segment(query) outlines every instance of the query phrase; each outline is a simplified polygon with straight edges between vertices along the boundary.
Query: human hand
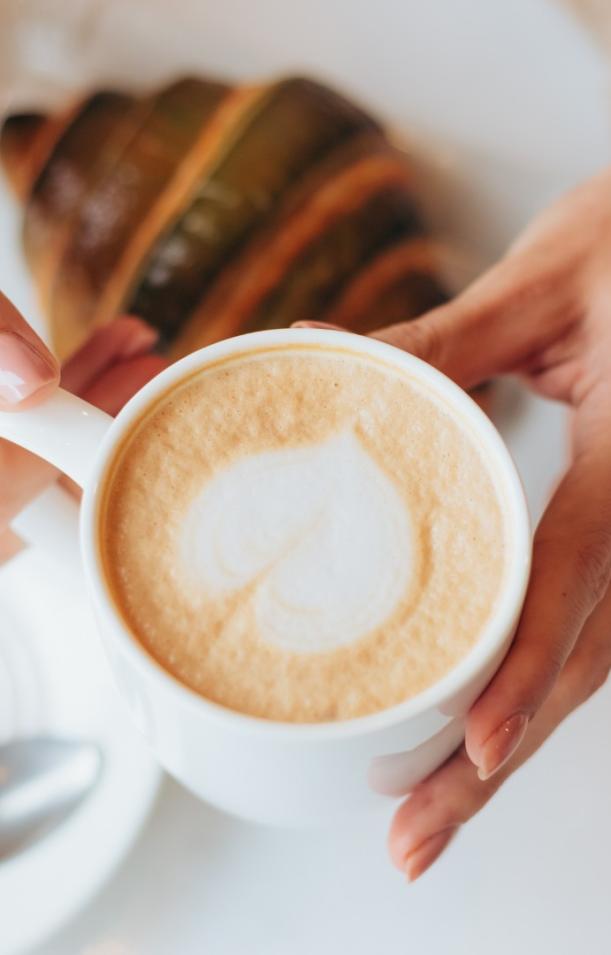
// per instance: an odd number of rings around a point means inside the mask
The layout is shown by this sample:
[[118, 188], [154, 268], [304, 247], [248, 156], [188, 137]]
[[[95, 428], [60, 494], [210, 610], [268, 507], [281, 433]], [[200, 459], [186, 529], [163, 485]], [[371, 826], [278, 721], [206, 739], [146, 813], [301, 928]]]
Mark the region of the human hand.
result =
[[[123, 317], [96, 332], [88, 341], [61, 369], [61, 385], [111, 414], [116, 414], [127, 400], [165, 365], [164, 359], [150, 352], [157, 338], [153, 329], [134, 317]], [[0, 412], [20, 410], [41, 402], [50, 396], [60, 382], [60, 368], [54, 357], [11, 303], [0, 293]], [[9, 529], [10, 522], [26, 504], [58, 478], [59, 472], [47, 462], [8, 442], [0, 441], [0, 562], [7, 559], [20, 549], [21, 542]]]
[[611, 280], [611, 171], [605, 172], [569, 194], [536, 219], [502, 259], [456, 299], [413, 322], [399, 324], [377, 332], [374, 336], [413, 353], [444, 371], [466, 389], [505, 372], [519, 376], [534, 392], [573, 406], [571, 462], [540, 523], [535, 536], [530, 586], [515, 639], [501, 668], [467, 715], [465, 745], [417, 788], [397, 812], [389, 835], [392, 861], [412, 880], [424, 872], [446, 847], [456, 830], [485, 804], [504, 780], [540, 746], [556, 726], [605, 682], [611, 666]]

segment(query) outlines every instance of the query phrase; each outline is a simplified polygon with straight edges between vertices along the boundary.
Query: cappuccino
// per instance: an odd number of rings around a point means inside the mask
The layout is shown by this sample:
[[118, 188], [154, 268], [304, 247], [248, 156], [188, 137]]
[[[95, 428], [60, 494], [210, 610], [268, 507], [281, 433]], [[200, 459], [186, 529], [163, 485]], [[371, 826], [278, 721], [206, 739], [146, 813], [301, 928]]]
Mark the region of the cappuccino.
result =
[[164, 669], [202, 696], [231, 709], [266, 719], [296, 722], [341, 720], [366, 715], [398, 704], [437, 682], [471, 650], [496, 607], [506, 569], [508, 529], [494, 471], [466, 423], [433, 389], [387, 362], [339, 348], [299, 345], [241, 353], [205, 366], [158, 399], [125, 438], [110, 467], [100, 517], [100, 538], [106, 578], [114, 601], [131, 632]]

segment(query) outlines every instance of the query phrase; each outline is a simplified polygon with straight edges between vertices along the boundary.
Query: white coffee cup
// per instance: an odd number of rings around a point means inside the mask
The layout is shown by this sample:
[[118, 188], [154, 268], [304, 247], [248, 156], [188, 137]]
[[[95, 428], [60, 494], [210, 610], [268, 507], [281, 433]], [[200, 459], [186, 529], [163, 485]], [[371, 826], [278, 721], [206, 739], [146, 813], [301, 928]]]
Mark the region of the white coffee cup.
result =
[[[441, 373], [416, 358], [381, 342], [344, 332], [292, 329], [259, 332], [226, 340], [193, 353], [165, 370], [134, 396], [115, 419], [62, 390], [41, 407], [14, 413], [0, 413], [0, 435], [49, 460], [84, 487], [80, 519], [80, 541], [87, 585], [103, 641], [114, 675], [135, 719], [164, 767], [197, 795], [236, 815], [272, 824], [294, 825], [316, 822], [375, 805], [389, 796], [401, 796], [442, 763], [461, 742], [465, 715], [498, 668], [510, 644], [522, 606], [530, 568], [531, 541], [528, 514], [521, 483], [505, 445], [490, 421], [467, 395]], [[339, 722], [311, 724], [276, 723], [235, 712], [200, 697], [165, 671], [132, 635], [114, 605], [103, 574], [97, 538], [98, 512], [107, 469], [115, 450], [153, 400], [194, 371], [233, 353], [297, 345], [340, 347], [361, 355], [372, 355], [405, 370], [450, 402], [479, 441], [494, 469], [507, 511], [510, 532], [508, 570], [495, 614], [469, 654], [439, 682], [408, 701], [372, 715]]]

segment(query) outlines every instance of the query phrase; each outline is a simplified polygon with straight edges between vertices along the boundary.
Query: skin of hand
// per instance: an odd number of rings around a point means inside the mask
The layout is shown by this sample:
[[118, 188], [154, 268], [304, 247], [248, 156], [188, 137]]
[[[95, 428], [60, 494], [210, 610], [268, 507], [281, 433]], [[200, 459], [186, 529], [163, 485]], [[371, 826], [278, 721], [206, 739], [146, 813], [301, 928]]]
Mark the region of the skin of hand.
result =
[[573, 408], [571, 462], [535, 532], [531, 580], [517, 633], [503, 665], [467, 716], [465, 745], [413, 791], [394, 816], [389, 842], [392, 861], [412, 880], [420, 876], [444, 850], [458, 829], [488, 801], [505, 779], [535, 751], [570, 712], [590, 697], [607, 680], [611, 663], [611, 169], [586, 182], [540, 215], [497, 263], [454, 300], [413, 322], [398, 324], [375, 333], [375, 337], [416, 354], [468, 389], [496, 375], [515, 374], [535, 393], [565, 403]]
[[[164, 359], [150, 352], [157, 340], [156, 332], [137, 318], [126, 316], [95, 332], [87, 342], [61, 369], [54, 357], [11, 303], [0, 293], [0, 411], [18, 411], [42, 402], [51, 395], [61, 381], [62, 386], [114, 416], [129, 398], [165, 366]], [[11, 443], [0, 440], [0, 562], [9, 558], [21, 549], [21, 543], [9, 528], [10, 521], [31, 500], [59, 477], [59, 473], [53, 466]]]

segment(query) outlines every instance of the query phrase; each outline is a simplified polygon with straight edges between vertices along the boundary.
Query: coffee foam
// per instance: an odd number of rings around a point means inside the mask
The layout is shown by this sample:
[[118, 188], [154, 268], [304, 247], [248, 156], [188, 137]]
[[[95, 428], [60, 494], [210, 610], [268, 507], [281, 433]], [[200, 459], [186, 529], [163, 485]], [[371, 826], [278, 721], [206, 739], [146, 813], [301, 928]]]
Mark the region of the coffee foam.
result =
[[297, 348], [239, 356], [197, 373], [159, 401], [132, 431], [113, 463], [101, 515], [101, 542], [107, 578], [116, 603], [131, 630], [163, 667], [201, 695], [235, 710], [270, 719], [303, 722], [352, 718], [398, 704], [440, 679], [472, 648], [493, 610], [504, 576], [507, 529], [493, 474], [470, 431], [443, 402], [416, 381], [382, 363], [337, 349]]
[[187, 511], [182, 532], [182, 553], [184, 565], [211, 600], [250, 588], [256, 627], [262, 638], [286, 650], [302, 652], [327, 651], [355, 641], [384, 623], [408, 591], [412, 558], [411, 532], [405, 503], [391, 481], [367, 453], [352, 430], [344, 430], [319, 445], [265, 452], [238, 461], [212, 478]]

